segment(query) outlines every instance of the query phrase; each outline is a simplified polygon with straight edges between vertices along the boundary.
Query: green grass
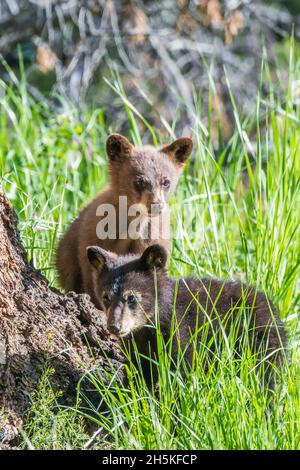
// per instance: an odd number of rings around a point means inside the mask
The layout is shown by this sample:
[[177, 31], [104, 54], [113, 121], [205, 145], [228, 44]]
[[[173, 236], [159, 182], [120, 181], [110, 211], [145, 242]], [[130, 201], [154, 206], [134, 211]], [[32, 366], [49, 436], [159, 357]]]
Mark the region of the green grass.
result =
[[55, 414], [54, 410], [59, 409], [58, 400], [61, 396], [60, 392], [54, 392], [50, 383], [51, 376], [55, 374], [55, 370], [48, 365], [46, 360], [44, 371], [37, 390], [31, 394], [31, 405], [27, 415], [24, 427], [22, 431], [22, 442], [20, 447], [31, 450], [70, 450], [74, 448], [81, 448], [89, 438], [85, 430], [83, 418], [78, 416], [77, 410], [65, 409]]
[[[277, 306], [289, 333], [289, 363], [280, 374], [282, 383], [270, 397], [261, 387], [259, 377], [253, 370], [253, 361], [246, 345], [239, 361], [233, 361], [230, 343], [226, 338], [219, 339], [223, 346], [207, 370], [202, 367], [206, 351], [201, 348], [192, 373], [184, 381], [178, 370], [171, 373], [168, 349], [162, 342], [159, 364], [159, 386], [155, 393], [149, 392], [139, 371], [129, 365], [129, 383], [125, 388], [112, 382], [111, 387], [105, 387], [99, 378], [86, 371], [109, 411], [103, 413], [95, 412], [92, 419], [102, 432], [91, 442], [83, 429], [81, 415], [91, 415], [92, 406], [79, 410], [67, 410], [58, 406], [56, 397], [47, 384], [47, 368], [40, 388], [35, 394], [24, 431], [23, 448], [61, 448], [96, 447], [164, 449], [300, 449], [299, 324], [300, 272], [300, 106], [293, 102], [292, 92], [294, 80], [300, 80], [299, 65], [291, 53], [288, 85], [272, 78], [266, 60], [262, 67], [262, 76], [269, 81], [269, 95], [262, 99], [258, 88], [257, 102], [253, 104], [253, 116], [241, 118], [232, 98], [237, 128], [229, 143], [215, 157], [210, 138], [210, 129], [202, 125], [201, 113], [211, 113], [210, 109], [203, 111], [200, 100], [195, 93], [195, 123], [192, 131], [196, 148], [193, 162], [188, 163], [172, 202], [173, 247], [170, 270], [176, 276], [187, 275], [229, 277], [240, 279], [265, 290]], [[51, 284], [56, 285], [53, 257], [58, 238], [78, 212], [107, 182], [107, 159], [104, 151], [107, 134], [118, 129], [105, 118], [104, 109], [81, 112], [62, 102], [62, 111], [55, 115], [45, 104], [35, 102], [27, 93], [25, 80], [13, 78], [15, 84], [9, 87], [0, 83], [0, 163], [2, 186], [19, 214], [21, 236], [30, 258], [49, 280]], [[128, 136], [137, 144], [140, 140], [139, 130], [143, 125], [149, 136], [148, 143], [167, 141], [175, 135], [176, 123], [162, 122], [162, 129], [172, 137], [163, 137], [130, 105], [118, 76], [112, 75], [107, 84], [113, 88], [123, 102], [129, 125]], [[252, 158], [248, 147], [252, 146]]]

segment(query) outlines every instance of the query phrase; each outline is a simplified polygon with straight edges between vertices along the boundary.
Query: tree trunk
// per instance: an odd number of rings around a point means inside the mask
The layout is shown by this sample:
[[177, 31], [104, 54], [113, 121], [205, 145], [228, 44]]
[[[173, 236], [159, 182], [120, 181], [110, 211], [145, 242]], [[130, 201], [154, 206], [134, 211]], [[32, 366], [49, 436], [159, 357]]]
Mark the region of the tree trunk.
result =
[[118, 342], [106, 331], [104, 313], [96, 309], [87, 295], [78, 295], [71, 293], [64, 295], [49, 287], [47, 281], [28, 261], [17, 230], [17, 217], [4, 194], [0, 192], [0, 442], [11, 443], [17, 440], [23, 421], [24, 415], [30, 403], [30, 394], [37, 387], [47, 359], [55, 371], [52, 384], [55, 390], [61, 390], [64, 404], [74, 404], [76, 383], [84, 370], [94, 368], [101, 372], [109, 370], [112, 364], [119, 366], [123, 363]]

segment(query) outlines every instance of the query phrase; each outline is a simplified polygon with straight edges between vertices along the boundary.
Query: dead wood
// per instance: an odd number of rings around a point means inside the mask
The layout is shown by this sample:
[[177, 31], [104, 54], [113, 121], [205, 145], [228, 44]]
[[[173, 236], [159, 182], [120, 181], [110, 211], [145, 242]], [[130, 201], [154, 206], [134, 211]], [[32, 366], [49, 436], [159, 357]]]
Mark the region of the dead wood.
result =
[[[246, 115], [252, 113], [261, 74], [262, 36], [267, 46], [270, 64], [274, 65], [275, 51], [273, 45], [290, 36], [293, 26], [296, 39], [300, 37], [300, 16], [293, 15], [283, 7], [279, 9], [266, 4], [261, 0], [204, 0], [190, 1], [184, 0], [153, 2], [146, 0], [53, 0], [49, 1], [23, 0], [16, 1], [0, 0], [0, 53], [12, 67], [18, 67], [18, 52], [16, 46], [20, 44], [28, 75], [35, 77], [28, 91], [37, 97], [39, 90], [35, 90], [44, 80], [43, 74], [53, 76], [49, 91], [58, 92], [80, 107], [87, 101], [113, 112], [114, 127], [120, 131], [128, 128], [128, 119], [114, 93], [103, 85], [102, 77], [110, 78], [108, 67], [119, 70], [128, 98], [150, 122], [161, 129], [160, 114], [171, 123], [178, 109], [178, 101], [183, 102], [177, 131], [183, 133], [185, 125], [194, 127], [195, 120], [193, 100], [194, 90], [201, 94], [201, 109], [207, 109], [210, 84], [207, 71], [208, 66], [211, 79], [216, 85], [212, 102], [213, 122], [220, 121], [222, 127], [227, 127], [224, 137], [226, 141], [230, 138], [234, 124], [232, 109], [227, 88], [227, 76], [239, 109]], [[9, 82], [11, 77], [0, 63], [0, 77]], [[138, 86], [142, 89], [153, 106], [149, 106], [142, 98]], [[213, 144], [218, 147], [219, 138], [213, 136]], [[204, 125], [208, 124], [204, 111], [202, 118]], [[268, 85], [266, 81], [262, 90], [267, 93]], [[53, 107], [57, 104], [54, 98]]]

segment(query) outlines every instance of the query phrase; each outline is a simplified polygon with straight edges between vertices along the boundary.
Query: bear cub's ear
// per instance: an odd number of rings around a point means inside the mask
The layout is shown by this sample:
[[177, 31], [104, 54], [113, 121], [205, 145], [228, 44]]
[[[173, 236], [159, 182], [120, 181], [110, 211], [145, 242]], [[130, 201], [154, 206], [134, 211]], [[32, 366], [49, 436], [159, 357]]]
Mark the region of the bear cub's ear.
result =
[[168, 256], [167, 252], [163, 246], [157, 244], [155, 245], [149, 246], [144, 252], [141, 257], [140, 260], [141, 263], [143, 268], [148, 270], [152, 270], [155, 268], [158, 270], [165, 268], [167, 262]]
[[128, 158], [132, 155], [134, 147], [125, 137], [119, 134], [113, 134], [108, 137], [106, 144], [106, 151], [108, 156], [111, 161], [118, 161], [120, 162]]
[[192, 139], [187, 137], [183, 137], [176, 140], [171, 144], [164, 147], [159, 151], [170, 156], [176, 163], [180, 165], [184, 164], [189, 157], [192, 151], [193, 147], [193, 143]]
[[97, 246], [90, 246], [88, 247], [87, 248], [87, 256], [90, 263], [98, 272], [102, 272], [104, 270], [109, 270], [113, 262], [116, 258], [116, 255], [101, 248]]

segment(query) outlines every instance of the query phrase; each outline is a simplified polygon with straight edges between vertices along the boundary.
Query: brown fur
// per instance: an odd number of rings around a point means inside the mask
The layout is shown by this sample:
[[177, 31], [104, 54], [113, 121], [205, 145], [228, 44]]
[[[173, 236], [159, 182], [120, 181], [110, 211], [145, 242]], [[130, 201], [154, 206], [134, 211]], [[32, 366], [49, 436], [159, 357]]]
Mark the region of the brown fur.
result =
[[[162, 238], [161, 230], [157, 230], [158, 234], [156, 240], [149, 238], [136, 240], [128, 238], [124, 239], [98, 239], [96, 232], [96, 227], [102, 217], [96, 215], [96, 208], [102, 204], [111, 204], [116, 208], [117, 234], [119, 229], [118, 223], [119, 217], [119, 196], [128, 196], [128, 207], [133, 204], [140, 203], [145, 213], [149, 212], [151, 204], [156, 204], [160, 211], [162, 203], [167, 204], [170, 197], [175, 190], [177, 182], [186, 161], [192, 150], [192, 141], [188, 138], [181, 138], [171, 144], [160, 149], [149, 146], [134, 148], [126, 138], [115, 133], [108, 138], [106, 148], [109, 159], [110, 186], [85, 208], [71, 225], [58, 245], [56, 264], [59, 276], [60, 285], [67, 291], [84, 292], [90, 294], [93, 300], [93, 292], [91, 288], [91, 274], [86, 255], [86, 248], [90, 245], [96, 245], [121, 255], [129, 253], [141, 254], [145, 248], [156, 241], [169, 250], [169, 239]], [[164, 216], [164, 211], [155, 217], [146, 217], [146, 224], [152, 228], [156, 226], [160, 227]], [[137, 187], [137, 180], [142, 183], [142, 187]], [[167, 180], [169, 188], [163, 187]]]
[[[194, 348], [190, 342], [192, 334], [200, 328], [196, 340], [196, 344], [203, 340], [201, 327], [205, 324], [209, 327], [205, 342], [209, 343], [213, 336], [217, 339], [224, 329], [227, 335], [233, 323], [240, 320], [237, 326], [238, 336], [242, 336], [244, 324], [248, 322], [251, 346], [259, 361], [270, 354], [267, 363], [280, 364], [284, 354], [283, 349], [286, 345], [286, 333], [275, 309], [264, 293], [242, 283], [230, 280], [185, 278], [177, 280], [168, 276], [165, 269], [167, 253], [162, 246], [156, 245], [147, 248], [141, 257], [134, 256], [120, 257], [94, 247], [88, 248], [88, 257], [92, 265], [94, 289], [98, 307], [103, 309], [107, 315], [108, 327], [111, 332], [123, 337], [130, 344], [133, 337], [141, 354], [148, 357], [150, 349], [152, 357], [157, 358], [155, 329], [148, 326], [155, 321], [155, 304], [157, 299], [160, 329], [167, 342], [170, 337], [170, 330], [175, 309], [175, 322], [178, 326], [179, 342], [188, 364], [192, 364]], [[178, 341], [172, 340], [172, 357], [175, 364], [178, 356]], [[149, 377], [149, 360], [143, 363]], [[215, 348], [213, 343], [208, 346], [211, 351]], [[266, 378], [269, 367], [265, 366]]]

